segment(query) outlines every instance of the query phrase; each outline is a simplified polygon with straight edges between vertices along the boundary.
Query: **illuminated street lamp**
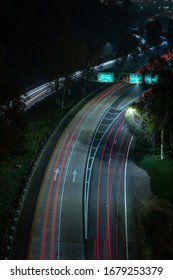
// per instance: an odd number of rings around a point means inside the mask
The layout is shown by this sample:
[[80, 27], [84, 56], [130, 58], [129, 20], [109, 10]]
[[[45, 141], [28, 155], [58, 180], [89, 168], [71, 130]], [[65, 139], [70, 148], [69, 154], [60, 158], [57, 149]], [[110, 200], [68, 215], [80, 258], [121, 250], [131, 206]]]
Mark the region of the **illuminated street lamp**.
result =
[[147, 124], [147, 122], [141, 115], [136, 108], [129, 107], [126, 111], [126, 113], [125, 113], [127, 117], [135, 119], [134, 118], [135, 116], [141, 121]]
[[136, 109], [131, 107], [129, 107], [126, 111], [126, 113], [130, 115], [134, 115], [136, 111]]

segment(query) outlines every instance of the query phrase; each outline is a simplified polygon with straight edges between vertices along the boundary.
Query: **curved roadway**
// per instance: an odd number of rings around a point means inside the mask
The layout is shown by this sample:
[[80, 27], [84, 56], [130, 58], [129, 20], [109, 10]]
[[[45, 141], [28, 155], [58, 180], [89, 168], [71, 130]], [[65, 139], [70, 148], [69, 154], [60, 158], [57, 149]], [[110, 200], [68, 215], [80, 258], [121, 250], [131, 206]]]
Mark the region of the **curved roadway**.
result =
[[133, 200], [131, 185], [128, 183], [130, 179], [129, 166], [129, 154], [132, 138], [128, 130], [125, 122], [123, 113], [126, 106], [134, 100], [138, 98], [142, 91], [139, 85], [117, 84], [103, 91], [87, 103], [75, 116], [68, 125], [58, 141], [50, 159], [43, 179], [36, 205], [32, 228], [28, 254], [28, 259], [130, 259], [136, 258], [135, 247]]

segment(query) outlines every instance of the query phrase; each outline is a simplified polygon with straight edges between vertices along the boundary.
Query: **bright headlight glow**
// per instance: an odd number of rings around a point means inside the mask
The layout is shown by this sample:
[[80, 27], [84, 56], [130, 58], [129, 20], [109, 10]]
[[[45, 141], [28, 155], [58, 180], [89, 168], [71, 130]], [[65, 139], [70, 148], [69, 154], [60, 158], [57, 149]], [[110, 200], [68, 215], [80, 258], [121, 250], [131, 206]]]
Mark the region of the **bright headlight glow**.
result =
[[130, 115], [134, 115], [136, 111], [136, 109], [129, 107], [126, 111], [126, 113]]

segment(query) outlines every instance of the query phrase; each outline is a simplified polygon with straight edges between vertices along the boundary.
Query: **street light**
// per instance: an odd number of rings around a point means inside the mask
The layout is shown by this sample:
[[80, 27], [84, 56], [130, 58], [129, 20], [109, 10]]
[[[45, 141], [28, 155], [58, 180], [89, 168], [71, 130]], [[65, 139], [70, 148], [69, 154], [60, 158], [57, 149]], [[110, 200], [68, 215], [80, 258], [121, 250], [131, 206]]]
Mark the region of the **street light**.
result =
[[125, 117], [131, 125], [135, 126], [138, 129], [142, 122], [145, 122], [140, 114], [136, 108], [130, 107], [128, 108], [127, 108], [125, 113]]
[[136, 109], [131, 107], [129, 107], [126, 111], [126, 113], [130, 115], [134, 115], [136, 111]]
[[130, 107], [126, 110], [125, 114], [125, 118], [126, 117], [134, 123], [135, 121], [135, 117], [137, 114], [137, 109]]

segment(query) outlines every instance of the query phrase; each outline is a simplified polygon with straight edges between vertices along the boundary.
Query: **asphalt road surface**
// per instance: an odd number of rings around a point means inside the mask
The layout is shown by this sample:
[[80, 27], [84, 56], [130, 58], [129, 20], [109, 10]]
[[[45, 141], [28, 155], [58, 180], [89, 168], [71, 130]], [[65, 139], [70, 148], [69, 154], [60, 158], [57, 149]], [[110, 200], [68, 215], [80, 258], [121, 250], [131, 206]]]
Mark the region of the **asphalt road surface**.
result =
[[116, 84], [103, 91], [91, 100], [75, 115], [61, 135], [55, 147], [47, 166], [37, 199], [28, 248], [28, 259], [66, 259], [132, 259], [136, 258], [135, 229], [135, 224], [133, 208], [133, 191], [130, 183], [131, 179], [130, 165], [128, 165], [130, 158], [130, 149], [133, 139], [132, 135], [129, 132], [124, 117], [124, 111], [127, 106], [141, 95], [142, 91], [140, 85]]

